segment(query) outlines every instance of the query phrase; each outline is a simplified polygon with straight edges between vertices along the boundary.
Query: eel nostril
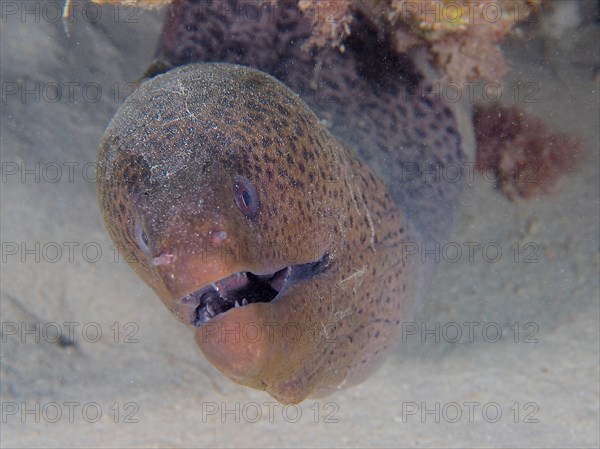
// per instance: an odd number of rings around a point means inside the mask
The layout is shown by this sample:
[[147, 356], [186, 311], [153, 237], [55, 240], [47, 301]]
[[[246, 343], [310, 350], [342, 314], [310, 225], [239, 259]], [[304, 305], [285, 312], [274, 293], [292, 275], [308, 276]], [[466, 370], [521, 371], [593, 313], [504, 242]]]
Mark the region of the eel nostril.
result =
[[171, 264], [175, 258], [175, 256], [171, 254], [163, 253], [158, 256], [151, 259], [151, 264], [154, 266], [163, 266]]

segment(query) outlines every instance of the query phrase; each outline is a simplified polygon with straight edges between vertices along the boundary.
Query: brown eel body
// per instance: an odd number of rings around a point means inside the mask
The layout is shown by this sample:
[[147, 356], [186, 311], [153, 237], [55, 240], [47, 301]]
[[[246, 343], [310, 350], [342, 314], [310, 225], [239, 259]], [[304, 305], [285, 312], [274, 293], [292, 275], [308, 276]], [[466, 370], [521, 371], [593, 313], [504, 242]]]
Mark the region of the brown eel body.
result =
[[[99, 201], [109, 233], [136, 271], [178, 319], [190, 326], [203, 353], [221, 371], [235, 382], [265, 391], [285, 404], [361, 382], [377, 368], [395, 345], [402, 325], [422, 296], [433, 267], [407, 255], [417, 247], [447, 240], [463, 187], [462, 179], [426, 175], [463, 162], [464, 154], [454, 114], [432, 91], [411, 62], [394, 54], [387, 43], [359, 17], [343, 52], [329, 48], [311, 52], [302, 46], [310, 34], [310, 23], [300, 15], [294, 1], [284, 2], [259, 19], [245, 20], [238, 2], [174, 2], [158, 48], [162, 63], [176, 68], [147, 80], [126, 101], [108, 126], [100, 151]], [[260, 8], [275, 8], [267, 2]]]

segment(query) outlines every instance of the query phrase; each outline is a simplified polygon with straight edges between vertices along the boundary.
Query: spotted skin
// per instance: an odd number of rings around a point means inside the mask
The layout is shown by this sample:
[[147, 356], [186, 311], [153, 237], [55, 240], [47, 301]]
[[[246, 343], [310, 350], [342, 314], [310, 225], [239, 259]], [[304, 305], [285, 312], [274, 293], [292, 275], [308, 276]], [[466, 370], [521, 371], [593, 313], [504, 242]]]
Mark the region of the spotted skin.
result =
[[[168, 13], [158, 46], [157, 58], [166, 65], [175, 66], [196, 62], [226, 62], [250, 66], [276, 77], [298, 94], [326, 125], [335, 137], [357, 152], [361, 159], [374, 169], [388, 187], [392, 196], [418, 229], [424, 240], [430, 242], [443, 242], [448, 238], [464, 187], [467, 175], [454, 176], [453, 168], [465, 168], [464, 125], [459, 129], [452, 104], [445, 104], [438, 85], [427, 82], [408, 56], [395, 54], [390, 41], [373, 27], [366, 17], [357, 14], [352, 23], [352, 34], [344, 41], [345, 52], [329, 47], [307, 51], [304, 45], [311, 33], [311, 20], [303, 18], [295, 0], [281, 0], [275, 4], [266, 1], [258, 13], [255, 9], [257, 3], [234, 0], [175, 0]], [[449, 176], [437, 176], [436, 173], [449, 173]]]
[[[386, 68], [368, 66], [364, 45], [374, 38], [368, 27], [349, 42], [345, 54], [327, 48], [311, 55], [301, 48], [311, 27], [301, 19], [289, 20], [290, 3], [269, 20], [249, 23], [206, 10], [219, 4], [209, 3], [175, 2], [159, 46], [159, 57], [171, 65], [213, 60], [251, 65], [263, 71], [229, 64], [190, 64], [147, 80], [123, 105], [108, 126], [100, 151], [101, 172], [97, 190], [107, 229], [138, 274], [152, 287], [173, 314], [188, 325], [195, 311], [181, 301], [181, 297], [236, 272], [271, 273], [291, 265], [326, 260], [325, 270], [290, 284], [274, 301], [235, 308], [194, 329], [196, 341], [208, 359], [233, 381], [266, 391], [282, 403], [293, 403], [362, 381], [378, 367], [396, 343], [402, 319], [407, 319], [422, 295], [432, 268], [406, 256], [406, 245], [443, 240], [449, 232], [462, 184], [410, 178], [402, 172], [408, 164], [420, 170], [430, 164], [460, 163], [464, 155], [452, 112], [436, 98], [413, 93], [429, 89], [410, 62], [391, 55], [372, 54], [373, 61], [386, 61]], [[260, 204], [252, 216], [243, 215], [234, 199], [235, 183], [240, 177], [251, 182]], [[263, 72], [271, 73], [294, 89], [288, 88]], [[189, 26], [190, 16], [203, 27]], [[277, 56], [260, 48], [279, 49]], [[205, 32], [218, 39], [203, 39]], [[252, 337], [243, 331], [253, 329]]]

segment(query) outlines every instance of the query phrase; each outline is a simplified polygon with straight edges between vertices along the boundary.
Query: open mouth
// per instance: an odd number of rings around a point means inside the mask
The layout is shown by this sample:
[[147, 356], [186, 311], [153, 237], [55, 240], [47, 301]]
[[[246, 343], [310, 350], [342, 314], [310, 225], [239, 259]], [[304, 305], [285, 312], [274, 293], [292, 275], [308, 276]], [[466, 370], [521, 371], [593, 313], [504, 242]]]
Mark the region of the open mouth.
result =
[[190, 324], [199, 327], [216, 316], [234, 308], [241, 307], [254, 303], [266, 303], [274, 301], [291, 285], [310, 278], [324, 271], [328, 265], [331, 258], [326, 254], [316, 261], [303, 264], [291, 265], [270, 274], [262, 275], [257, 275], [250, 272], [239, 272], [212, 283], [181, 298], [180, 303], [190, 306], [195, 307], [195, 312], [192, 316]]

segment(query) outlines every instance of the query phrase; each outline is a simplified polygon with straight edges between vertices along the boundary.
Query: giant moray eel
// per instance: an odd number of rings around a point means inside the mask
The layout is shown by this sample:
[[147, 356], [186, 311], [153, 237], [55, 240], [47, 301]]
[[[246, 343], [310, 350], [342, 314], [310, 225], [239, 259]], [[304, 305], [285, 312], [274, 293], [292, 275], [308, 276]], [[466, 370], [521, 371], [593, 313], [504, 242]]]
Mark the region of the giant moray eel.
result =
[[147, 80], [125, 102], [108, 126], [100, 151], [101, 174], [96, 188], [108, 231], [140, 277], [152, 287], [172, 313], [195, 332], [195, 340], [208, 359], [232, 381], [266, 391], [281, 402], [292, 403], [360, 382], [376, 369], [395, 345], [402, 324], [419, 301], [433, 269], [418, 257], [408, 257], [422, 244], [430, 245], [447, 240], [463, 187], [463, 180], [432, 175], [437, 170], [461, 165], [466, 154], [454, 111], [438, 98], [409, 58], [397, 56], [362, 16], [357, 18], [343, 52], [329, 48], [311, 52], [302, 47], [311, 30], [292, 1], [276, 8], [250, 21], [235, 15], [237, 2], [176, 2], [172, 5], [157, 52], [162, 64], [176, 68]]

